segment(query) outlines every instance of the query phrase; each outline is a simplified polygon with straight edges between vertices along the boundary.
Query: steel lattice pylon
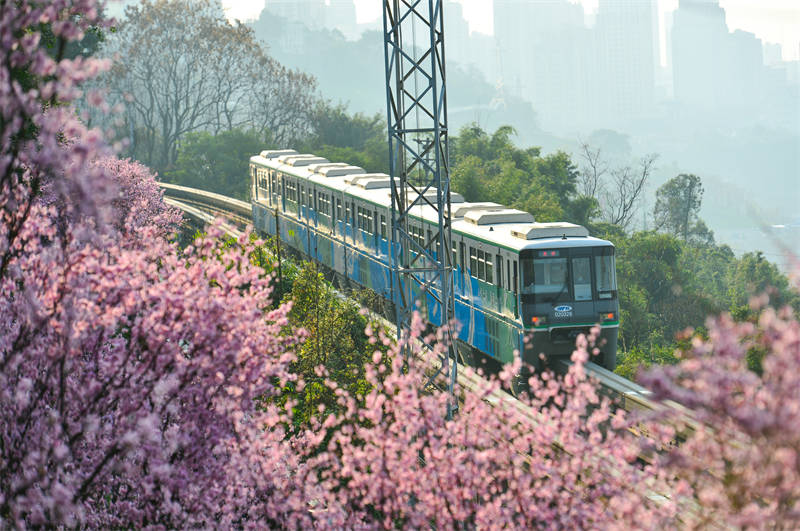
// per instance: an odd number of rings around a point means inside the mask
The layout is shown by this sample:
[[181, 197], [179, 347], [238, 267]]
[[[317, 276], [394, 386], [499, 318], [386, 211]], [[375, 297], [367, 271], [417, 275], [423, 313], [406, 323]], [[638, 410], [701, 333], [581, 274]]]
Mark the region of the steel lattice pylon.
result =
[[[430, 295], [436, 307], [426, 310], [440, 317], [442, 324], [453, 322], [454, 314], [451, 219], [443, 15], [442, 9], [444, 0], [383, 0], [384, 43], [392, 206], [391, 222], [392, 298], [395, 306], [398, 340], [408, 334], [414, 309]], [[454, 389], [457, 373], [456, 353], [453, 338], [450, 334], [447, 340], [448, 348], [437, 375], [443, 372], [448, 375], [450, 396], [448, 415], [452, 415], [456, 408]], [[438, 231], [427, 236], [418, 232], [413, 235], [409, 223], [412, 211], [420, 212], [425, 206], [433, 208], [438, 218]]]

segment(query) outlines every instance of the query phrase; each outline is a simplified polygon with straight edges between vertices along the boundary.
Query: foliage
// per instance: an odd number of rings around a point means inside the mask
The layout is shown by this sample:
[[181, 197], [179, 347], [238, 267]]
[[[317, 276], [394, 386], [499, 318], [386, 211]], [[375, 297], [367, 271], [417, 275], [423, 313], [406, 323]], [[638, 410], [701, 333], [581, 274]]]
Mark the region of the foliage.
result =
[[226, 20], [220, 6], [209, 0], [147, 0], [138, 5], [130, 5], [118, 30], [104, 48], [104, 53], [120, 57], [107, 81], [115, 100], [126, 103], [125, 128], [133, 131], [131, 153], [138, 159], [161, 170], [169, 168], [175, 163], [181, 141], [188, 132], [206, 131], [214, 134], [235, 129], [254, 130], [272, 143], [281, 144], [299, 137], [305, 129], [314, 100], [315, 84], [309, 76], [286, 69], [268, 56], [254, 38], [251, 30], [238, 22], [233, 26]]
[[632, 381], [636, 380], [642, 370], [647, 369], [653, 366], [674, 365], [680, 361], [672, 347], [654, 344], [645, 349], [637, 347], [619, 353], [617, 361], [618, 365], [614, 372]]
[[389, 155], [387, 138], [384, 122], [385, 118], [379, 114], [368, 116], [358, 113], [351, 115], [347, 113], [345, 105], [333, 105], [328, 102], [319, 102], [311, 116], [311, 135], [301, 146], [302, 150], [327, 158], [332, 161], [342, 161], [365, 168], [369, 172], [378, 172], [389, 173]]
[[[753, 309], [761, 313], [757, 323], [736, 322], [726, 315], [708, 321], [709, 339], [704, 341], [697, 338], [684, 355], [687, 360], [676, 366], [660, 368], [647, 375], [643, 380], [658, 398], [675, 400], [691, 409], [693, 418], [709, 429], [697, 429], [689, 439], [662, 458], [683, 482], [683, 487], [694, 491], [702, 513], [700, 522], [710, 526], [715, 522], [743, 528], [797, 528], [800, 505], [800, 430], [800, 380], [796, 377], [800, 363], [800, 322], [789, 307], [778, 310], [761, 307], [767, 299], [754, 300]], [[763, 372], [760, 376], [749, 369], [748, 354], [754, 347], [768, 353], [763, 359]]]
[[451, 181], [453, 190], [462, 194], [469, 201], [492, 201], [531, 212], [538, 221], [561, 221], [568, 212], [585, 219], [585, 209], [594, 207], [576, 194], [577, 170], [567, 154], [560, 152], [542, 157], [538, 148], [521, 149], [514, 146], [510, 139], [515, 130], [509, 126], [501, 127], [490, 135], [474, 124], [462, 129], [457, 137], [451, 137]]
[[206, 132], [187, 133], [180, 144], [176, 162], [173, 169], [164, 172], [164, 181], [215, 192], [244, 200], [249, 200], [249, 158], [266, 147], [264, 140], [257, 132], [236, 129], [222, 132], [214, 136]]
[[700, 221], [698, 216], [701, 205], [704, 189], [700, 178], [692, 174], [681, 174], [668, 181], [657, 190], [654, 211], [654, 217], [657, 229], [663, 229], [685, 241], [689, 241], [690, 237], [697, 236], [704, 240], [713, 239], [704, 223]]
[[314, 264], [307, 263], [302, 266], [293, 280], [291, 292], [287, 294], [286, 301], [291, 303], [291, 310], [288, 315], [290, 328], [304, 331], [302, 344], [297, 352], [297, 358], [290, 366], [290, 371], [301, 377], [304, 384], [301, 390], [291, 385], [284, 394], [283, 400], [291, 398], [295, 402], [293, 418], [296, 425], [306, 425], [311, 417], [320, 414], [325, 416], [338, 411], [337, 394], [324, 383], [333, 380], [337, 388], [362, 401], [370, 386], [365, 377], [365, 371], [372, 359], [376, 348], [368, 339], [369, 322], [355, 303], [336, 294], [332, 286], [327, 282]]

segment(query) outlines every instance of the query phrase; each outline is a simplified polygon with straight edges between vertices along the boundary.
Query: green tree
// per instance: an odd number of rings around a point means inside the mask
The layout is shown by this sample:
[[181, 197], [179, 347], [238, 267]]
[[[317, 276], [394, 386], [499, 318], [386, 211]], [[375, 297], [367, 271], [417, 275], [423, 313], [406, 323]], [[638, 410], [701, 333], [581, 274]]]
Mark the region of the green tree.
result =
[[788, 278], [780, 271], [776, 265], [768, 261], [761, 252], [745, 253], [739, 260], [731, 264], [727, 284], [727, 296], [730, 308], [734, 314], [744, 318], [751, 314], [749, 310], [749, 301], [753, 296], [766, 293], [770, 298], [770, 304], [775, 307], [790, 306], [800, 313], [800, 296], [797, 292], [790, 289]]
[[344, 104], [334, 105], [329, 102], [322, 102], [317, 104], [311, 116], [311, 133], [307, 140], [298, 147], [303, 151], [310, 152], [333, 161], [342, 161], [365, 168], [369, 172], [378, 172], [389, 173], [389, 152], [384, 123], [385, 118], [379, 114], [368, 116], [358, 113], [350, 115]]
[[580, 222], [590, 219], [597, 206], [592, 202], [577, 195], [577, 169], [567, 154], [561, 151], [541, 157], [540, 149], [535, 147], [524, 149], [515, 146], [510, 138], [516, 133], [511, 126], [502, 126], [490, 135], [477, 125], [473, 124], [461, 129], [459, 134], [451, 138], [451, 168], [452, 188], [471, 201], [491, 201], [530, 212], [539, 221], [560, 221], [565, 219]]
[[657, 190], [654, 211], [654, 217], [657, 230], [665, 230], [671, 234], [679, 237], [684, 241], [689, 241], [691, 236], [698, 233], [707, 238], [708, 228], [700, 221], [698, 216], [701, 206], [704, 191], [700, 177], [692, 174], [681, 174], [668, 181]]
[[249, 158], [264, 149], [265, 141], [257, 132], [234, 129], [214, 136], [206, 132], [188, 133], [180, 144], [174, 169], [164, 172], [165, 181], [215, 192], [245, 200], [249, 199], [249, 187], [248, 170]]
[[332, 380], [340, 388], [355, 398], [362, 397], [369, 389], [365, 376], [365, 367], [372, 362], [374, 350], [386, 347], [370, 344], [365, 331], [370, 322], [352, 300], [340, 297], [312, 263], [306, 263], [298, 270], [291, 291], [284, 299], [293, 302], [288, 321], [291, 329], [301, 328], [308, 334], [297, 353], [297, 358], [290, 369], [304, 380], [303, 389], [288, 388], [285, 398], [292, 398], [298, 402], [295, 407], [297, 422], [301, 424], [316, 416], [323, 416], [338, 409], [335, 390], [326, 383], [327, 379]]

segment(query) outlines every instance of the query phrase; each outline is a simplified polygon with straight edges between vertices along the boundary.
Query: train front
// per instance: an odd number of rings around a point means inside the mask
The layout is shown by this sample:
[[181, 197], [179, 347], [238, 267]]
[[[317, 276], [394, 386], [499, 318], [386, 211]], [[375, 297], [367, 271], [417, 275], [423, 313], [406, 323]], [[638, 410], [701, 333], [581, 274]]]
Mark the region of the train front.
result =
[[528, 337], [522, 360], [538, 368], [542, 367], [540, 353], [550, 357], [568, 357], [574, 350], [578, 334], [588, 334], [593, 326], [600, 325], [601, 332], [597, 345], [601, 353], [590, 360], [611, 370], [615, 368], [619, 320], [619, 307], [616, 282], [614, 248], [610, 242], [589, 237], [578, 243], [573, 239], [552, 240], [532, 249], [525, 249], [520, 252], [522, 317]]

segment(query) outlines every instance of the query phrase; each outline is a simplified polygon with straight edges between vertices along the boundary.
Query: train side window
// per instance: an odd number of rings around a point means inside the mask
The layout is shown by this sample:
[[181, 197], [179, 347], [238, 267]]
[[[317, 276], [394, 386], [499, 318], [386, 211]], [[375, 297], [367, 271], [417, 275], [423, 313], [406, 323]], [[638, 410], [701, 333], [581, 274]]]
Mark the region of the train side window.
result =
[[497, 286], [502, 288], [503, 286], [502, 262], [502, 257], [498, 253], [495, 258], [496, 258], [497, 281]]
[[462, 270], [462, 271], [466, 271], [465, 264], [465, 245], [463, 242], [459, 242], [459, 259], [458, 263], [459, 263]]
[[513, 281], [512, 285], [513, 291], [515, 295], [518, 293], [518, 268], [517, 261], [514, 261], [513, 266]]
[[511, 287], [510, 260], [506, 260], [506, 289], [511, 292]]
[[469, 263], [470, 275], [477, 278], [478, 274], [478, 265], [476, 249], [470, 246], [469, 251]]
[[494, 276], [493, 271], [494, 267], [493, 260], [491, 253], [483, 252], [483, 260], [485, 264], [485, 274], [484, 281], [492, 285]]
[[380, 219], [380, 232], [381, 236], [383, 239], [387, 239], [387, 229], [386, 216], [381, 214]]

